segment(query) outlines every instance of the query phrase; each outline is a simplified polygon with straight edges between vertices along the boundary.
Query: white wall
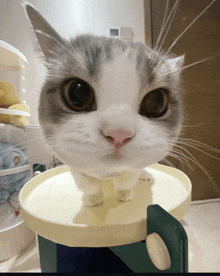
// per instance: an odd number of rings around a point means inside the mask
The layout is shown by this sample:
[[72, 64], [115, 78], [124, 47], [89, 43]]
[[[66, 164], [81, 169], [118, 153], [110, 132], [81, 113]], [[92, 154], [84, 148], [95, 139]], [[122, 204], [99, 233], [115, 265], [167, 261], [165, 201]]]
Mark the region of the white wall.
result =
[[100, 35], [104, 35], [109, 36], [109, 29], [112, 27], [132, 27], [134, 32], [134, 40], [139, 41], [144, 43], [145, 40], [144, 35], [145, 32], [144, 27], [144, 19], [143, 0], [85, 0], [85, 5], [88, 24], [88, 31], [95, 34]]
[[[98, 35], [109, 35], [109, 28], [114, 27], [132, 27], [134, 32], [134, 40], [144, 42], [144, 15], [143, 0], [29, 0], [61, 35], [66, 38], [81, 33], [92, 33]], [[41, 63], [40, 64], [33, 51], [33, 43], [36, 39], [30, 27], [21, 5], [22, 0], [0, 0], [0, 39], [10, 44], [18, 49], [27, 57], [29, 64], [25, 73], [27, 92], [21, 95], [22, 100], [25, 99], [27, 103], [31, 108], [31, 124], [38, 124], [37, 111], [40, 87], [43, 81], [45, 70]]]

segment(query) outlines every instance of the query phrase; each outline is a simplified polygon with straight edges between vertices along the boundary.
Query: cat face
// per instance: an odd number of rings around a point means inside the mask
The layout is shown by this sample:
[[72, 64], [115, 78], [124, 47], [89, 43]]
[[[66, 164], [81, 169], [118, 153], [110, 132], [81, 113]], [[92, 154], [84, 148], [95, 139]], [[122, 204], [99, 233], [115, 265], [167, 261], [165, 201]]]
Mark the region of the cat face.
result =
[[93, 169], [98, 168], [107, 169], [111, 167], [122, 167], [129, 166], [133, 168], [142, 168], [159, 161], [169, 154], [175, 139], [179, 135], [182, 119], [180, 77], [181, 68], [183, 64], [183, 57], [165, 58], [161, 61], [162, 55], [154, 51], [147, 46], [140, 43], [130, 42], [112, 38], [100, 37], [89, 35], [82, 35], [70, 41], [63, 40], [32, 6], [27, 4], [25, 8], [46, 59], [47, 76], [41, 92], [39, 111], [39, 120], [46, 140], [64, 163], [75, 169]]

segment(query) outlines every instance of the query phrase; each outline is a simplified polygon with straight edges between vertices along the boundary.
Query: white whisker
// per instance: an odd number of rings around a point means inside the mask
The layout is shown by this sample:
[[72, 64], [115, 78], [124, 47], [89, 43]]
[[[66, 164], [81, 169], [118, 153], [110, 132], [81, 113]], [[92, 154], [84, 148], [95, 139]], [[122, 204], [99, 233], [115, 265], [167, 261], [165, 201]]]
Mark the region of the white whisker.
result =
[[188, 160], [188, 156], [187, 156], [183, 153], [180, 151], [176, 149], [172, 149], [172, 150], [171, 152], [176, 154], [176, 155], [179, 157], [175, 159], [179, 160], [183, 165], [183, 166], [184, 168], [184, 164], [182, 162], [182, 160], [185, 161], [186, 165], [191, 169], [193, 170], [193, 169], [190, 164]]
[[165, 12], [162, 24], [161, 28], [161, 32], [164, 28], [166, 23], [165, 24], [166, 21], [168, 9], [169, 4], [169, 0], [167, 0]]
[[185, 169], [184, 164], [186, 164], [189, 169], [194, 170], [190, 164], [188, 158], [187, 160], [187, 155], [185, 158], [185, 155], [179, 151], [175, 150], [177, 151], [172, 150], [170, 154], [170, 156], [171, 156], [177, 159], [177, 161], [180, 161], [183, 167], [183, 171]]
[[176, 161], [180, 161], [184, 167], [184, 164], [179, 155], [179, 154], [173, 151], [171, 151], [169, 155], [169, 156], [174, 158], [178, 160]]
[[175, 168], [175, 167], [170, 161], [165, 158], [161, 161], [163, 161], [167, 163], [167, 164]]
[[165, 58], [169, 53], [171, 50], [176, 44], [179, 40], [192, 25], [206, 12], [209, 8], [210, 7], [213, 5], [216, 0], [214, 0], [198, 15], [190, 24], [177, 38], [172, 44], [169, 48], [165, 54], [158, 63], [155, 68], [156, 69], [159, 65]]
[[[180, 143], [184, 145], [184, 144], [190, 146], [199, 146], [203, 148], [209, 149], [209, 150], [214, 152], [220, 154], [220, 150], [217, 149], [205, 144], [201, 142], [196, 141], [194, 140], [181, 138], [178, 142], [178, 139], [176, 143]], [[213, 156], [210, 156], [219, 160], [220, 160], [220, 159]], [[195, 149], [199, 150], [198, 148]], [[207, 153], [206, 153], [207, 155], [209, 154]]]
[[[179, 153], [181, 157], [187, 159], [193, 163], [203, 171], [208, 177], [212, 182], [213, 183], [215, 187], [217, 187], [214, 181], [207, 171], [194, 157], [189, 151], [182, 147], [176, 144], [175, 147], [176, 147], [183, 150], [183, 151], [188, 152], [186, 153], [190, 155], [190, 157], [181, 152], [177, 150], [174, 151], [173, 149], [171, 150], [177, 153], [178, 151], [178, 155]], [[200, 143], [204, 145], [206, 144]], [[172, 142], [172, 139], [171, 140]], [[220, 151], [219, 152], [220, 154]]]
[[[161, 37], [165, 28], [166, 28], [166, 23], [167, 25], [166, 19], [168, 10], [169, 0], [167, 0], [165, 12], [163, 22], [161, 28], [160, 33], [157, 40], [156, 44], [154, 48], [155, 51], [157, 51], [157, 47], [159, 43]], [[171, 10], [171, 12], [170, 15], [172, 12]], [[169, 21], [169, 18], [168, 19]]]
[[199, 149], [196, 147], [190, 144], [185, 142], [186, 143], [182, 143], [180, 144], [185, 145], [193, 148], [211, 157], [215, 159], [220, 160], [220, 158], [214, 156], [209, 154], [206, 152], [200, 149]]
[[164, 42], [166, 38], [171, 27], [173, 22], [176, 15], [177, 9], [178, 9], [179, 1], [180, 0], [177, 0], [173, 8], [173, 14], [167, 29], [164, 35], [164, 37], [162, 41], [158, 50], [158, 52], [160, 52]]
[[189, 160], [202, 170], [208, 177], [212, 182], [215, 186], [216, 186], [216, 185], [212, 178], [208, 173], [206, 169], [191, 155], [193, 154], [191, 154], [185, 149], [181, 147], [183, 150], [187, 151], [187, 153], [193, 158], [189, 158], [191, 157], [184, 155], [186, 154], [180, 153], [181, 154], [182, 154], [186, 157], [183, 157]]
[[[170, 152], [176, 154], [176, 157], [175, 158], [181, 162], [182, 162], [181, 158], [179, 157], [183, 157], [186, 158], [187, 156], [179, 150], [176, 148], [175, 149], [176, 143], [177, 142], [173, 139], [170, 139], [169, 144], [170, 148], [171, 148]], [[188, 160], [184, 160], [187, 161], [187, 166], [188, 164]]]
[[204, 126], [210, 123], [212, 121], [210, 121], [206, 123], [202, 123], [197, 125], [186, 125], [182, 124], [182, 127], [186, 128], [189, 127], [187, 128], [192, 128], [197, 127]]
[[[160, 40], [163, 33], [166, 28], [166, 27], [170, 20], [170, 24], [168, 26], [167, 31], [166, 31], [162, 42], [159, 48], [158, 52], [159, 52], [166, 37], [170, 28], [175, 17], [176, 12], [177, 8], [178, 5], [180, 0], [177, 0], [170, 13], [170, 15], [169, 15], [165, 24], [163, 28], [163, 26], [164, 22], [163, 22], [159, 36], [157, 40], [156, 46], [155, 46], [154, 50], [157, 51], [157, 48]], [[166, 15], [168, 9], [168, 5], [169, 1], [167, 1], [167, 4], [165, 14]], [[150, 63], [151, 64], [153, 64], [156, 56], [155, 55]], [[165, 16], [164, 19], [165, 21]], [[172, 16], [172, 18], [170, 17]], [[170, 19], [171, 18], [171, 21]]]
[[[196, 65], [211, 59], [216, 57], [218, 56], [215, 56], [211, 57], [195, 62], [191, 64], [177, 69], [173, 71], [172, 72], [172, 74], [178, 72], [181, 71], [182, 71], [188, 68]], [[171, 73], [166, 73], [168, 74], [165, 74], [160, 77], [161, 79], [167, 76], [168, 75], [170, 75]]]

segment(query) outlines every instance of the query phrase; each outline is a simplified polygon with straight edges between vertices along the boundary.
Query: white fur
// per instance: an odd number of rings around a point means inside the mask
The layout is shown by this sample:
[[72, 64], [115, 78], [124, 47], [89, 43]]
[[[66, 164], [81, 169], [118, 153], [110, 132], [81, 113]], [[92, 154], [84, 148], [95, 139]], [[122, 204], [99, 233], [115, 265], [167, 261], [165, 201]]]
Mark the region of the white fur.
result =
[[[139, 114], [140, 104], [143, 98], [149, 91], [162, 87], [172, 87], [176, 91], [178, 86], [179, 74], [172, 74], [172, 81], [166, 84], [166, 78], [160, 77], [182, 67], [183, 57], [168, 60], [163, 58], [155, 72], [154, 82], [143, 89], [137, 67], [138, 44], [132, 45], [128, 43], [126, 52], [121, 47], [113, 46], [114, 59], [106, 59], [105, 55], [108, 51], [104, 52], [100, 72], [102, 77], [91, 78], [86, 67], [88, 59], [80, 46], [72, 52], [72, 46], [59, 35], [33, 6], [26, 4], [24, 6], [46, 59], [49, 70], [48, 75], [48, 80], [53, 80], [53, 89], [57, 85], [57, 93], [46, 93], [49, 91], [42, 91], [39, 110], [40, 110], [39, 119], [46, 140], [64, 163], [69, 166], [79, 188], [84, 192], [83, 201], [85, 205], [93, 206], [100, 204], [103, 200], [102, 183], [103, 179], [112, 178], [115, 185], [115, 193], [117, 198], [122, 201], [132, 200], [134, 193], [132, 189], [140, 176], [143, 180], [148, 180], [149, 176], [141, 172], [143, 168], [161, 160], [168, 154], [172, 146], [169, 142], [169, 129], [158, 120], [151, 120]], [[83, 78], [94, 89], [98, 109], [94, 112], [81, 113], [64, 116], [59, 124], [50, 118], [55, 115], [48, 111], [48, 105], [56, 104], [56, 112], [60, 107], [70, 114], [71, 112], [62, 102], [58, 87], [60, 82], [73, 77]], [[120, 149], [121, 156], [117, 158], [114, 154], [115, 150], [114, 145], [107, 140], [103, 134], [109, 131], [120, 129], [132, 132], [133, 138]], [[95, 41], [87, 36], [87, 40], [82, 42], [90, 56], [91, 61], [96, 48]], [[152, 56], [152, 51], [147, 48], [141, 55]], [[173, 133], [177, 136], [180, 128], [180, 122]], [[147, 61], [143, 58], [143, 70]], [[53, 137], [47, 137], [47, 133], [53, 133]], [[165, 117], [170, 114], [169, 108]]]
[[[84, 114], [74, 115], [56, 130], [56, 142], [52, 144], [60, 156], [64, 163], [71, 167], [74, 177], [77, 178], [77, 185], [85, 192], [84, 203], [87, 205], [96, 205], [101, 203], [101, 183], [97, 178], [109, 178], [115, 175], [116, 172], [120, 173], [120, 177], [114, 177], [116, 196], [119, 200], [127, 201], [132, 199], [133, 195], [131, 191], [141, 174], [141, 169], [164, 158], [168, 153], [168, 136], [165, 129], [138, 114], [138, 104], [140, 100], [138, 93], [138, 77], [133, 63], [124, 57], [117, 59], [117, 56], [112, 62], [103, 66], [101, 82], [92, 85], [97, 93], [98, 112]], [[114, 146], [107, 141], [99, 131], [108, 131], [120, 128], [132, 132], [134, 136], [132, 140], [121, 149], [122, 159], [108, 156], [114, 153]], [[79, 177], [77, 170], [86, 175]], [[125, 171], [128, 176], [122, 175]], [[94, 176], [98, 182], [93, 181]], [[90, 181], [87, 175], [91, 176]], [[142, 176], [142, 180], [147, 178]]]

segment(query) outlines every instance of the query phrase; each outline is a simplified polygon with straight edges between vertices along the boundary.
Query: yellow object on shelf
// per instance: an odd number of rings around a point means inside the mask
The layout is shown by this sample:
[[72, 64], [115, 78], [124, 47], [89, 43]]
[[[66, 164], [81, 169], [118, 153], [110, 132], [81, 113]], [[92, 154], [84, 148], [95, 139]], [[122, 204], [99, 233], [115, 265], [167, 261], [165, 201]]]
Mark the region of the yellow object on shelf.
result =
[[9, 123], [10, 117], [9, 115], [5, 114], [0, 114], [0, 123]]
[[[14, 115], [8, 115], [10, 116], [9, 123], [15, 125], [15, 126], [25, 128], [23, 127], [26, 127], [24, 126], [29, 124], [29, 118], [24, 116]], [[24, 104], [17, 104], [10, 106], [9, 109], [22, 111], [30, 113], [30, 107], [28, 105]]]
[[[11, 82], [6, 82], [2, 80], [0, 80], [0, 107], [7, 108], [10, 110], [21, 111], [30, 113], [30, 108], [29, 106], [25, 104], [21, 104], [19, 97], [19, 96], [16, 91], [15, 88]], [[16, 115], [8, 113], [3, 110], [2, 113], [0, 110], [0, 123], [7, 123], [12, 124], [18, 127], [24, 128], [26, 127], [24, 126], [29, 124], [29, 119], [27, 116], [21, 115]]]
[[6, 82], [2, 80], [0, 80], [0, 105], [10, 105], [19, 104], [21, 103], [19, 97], [18, 93], [16, 92], [15, 88], [11, 82]]

